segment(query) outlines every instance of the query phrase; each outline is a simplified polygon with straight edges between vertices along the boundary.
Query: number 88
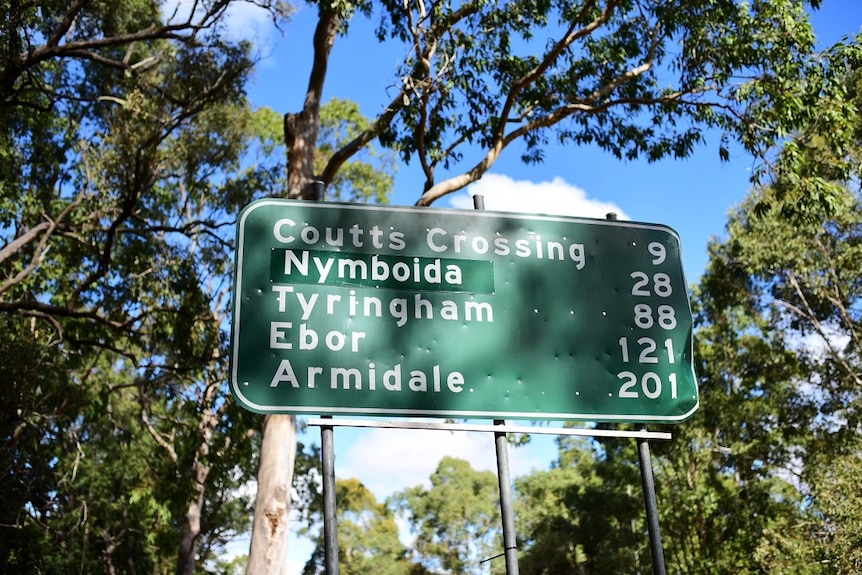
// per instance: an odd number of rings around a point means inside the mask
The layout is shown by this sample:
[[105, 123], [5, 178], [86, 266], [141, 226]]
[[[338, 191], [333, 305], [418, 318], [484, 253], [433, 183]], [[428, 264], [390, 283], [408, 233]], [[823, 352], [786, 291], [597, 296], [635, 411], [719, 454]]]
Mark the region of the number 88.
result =
[[[636, 326], [642, 329], [649, 329], [654, 325], [653, 310], [648, 304], [637, 304], [634, 308], [634, 319]], [[666, 330], [671, 330], [675, 328], [677, 324], [674, 307], [668, 305], [661, 305], [657, 308], [658, 314], [658, 323], [660, 327]]]

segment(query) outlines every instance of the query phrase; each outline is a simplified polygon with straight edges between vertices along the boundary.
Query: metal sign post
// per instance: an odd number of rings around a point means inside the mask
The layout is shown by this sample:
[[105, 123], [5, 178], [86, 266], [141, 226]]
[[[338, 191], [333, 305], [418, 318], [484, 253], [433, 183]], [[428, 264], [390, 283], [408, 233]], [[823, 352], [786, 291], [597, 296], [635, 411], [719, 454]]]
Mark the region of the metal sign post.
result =
[[[500, 508], [501, 512], [505, 563], [507, 575], [519, 575], [519, 567], [517, 549], [517, 539], [514, 516], [514, 511], [508, 454], [508, 445], [506, 432], [501, 430], [494, 433], [498, 473], [498, 482], [500, 497]], [[505, 423], [501, 420], [495, 420], [495, 427], [502, 428]]]
[[[323, 484], [324, 506], [331, 505], [332, 512], [324, 514], [325, 530], [326, 575], [338, 575], [338, 545], [336, 531], [334, 473], [329, 475], [326, 470], [334, 470], [334, 458], [325, 454], [332, 452], [325, 446], [332, 446], [332, 435], [334, 427], [371, 428], [385, 428], [405, 430], [422, 430], [489, 432], [494, 434], [498, 458], [498, 482], [500, 488], [504, 546], [504, 552], [484, 560], [488, 561], [505, 556], [507, 575], [519, 575], [515, 524], [511, 503], [511, 481], [509, 473], [506, 433], [607, 438], [629, 438], [637, 440], [640, 458], [641, 470], [654, 575], [665, 575], [664, 555], [658, 525], [658, 513], [647, 440], [668, 440], [672, 439], [671, 433], [648, 431], [645, 427], [634, 431], [607, 429], [567, 428], [556, 428], [507, 425], [502, 421], [495, 421], [493, 425], [469, 423], [439, 423], [416, 421], [390, 421], [333, 419], [328, 417], [308, 419], [307, 425], [321, 427], [324, 475], [331, 477], [329, 484], [325, 479]], [[504, 499], [510, 503], [503, 505]]]
[[[502, 430], [494, 432], [495, 446], [498, 475], [498, 487], [500, 495], [500, 505], [503, 536], [504, 555], [507, 575], [519, 575], [519, 568], [517, 550], [517, 537], [515, 528], [513, 499], [510, 475], [507, 434], [503, 429], [505, 425], [504, 420], [494, 420], [494, 426]], [[475, 210], [484, 210], [484, 196], [475, 193], [473, 200]]]
[[[339, 575], [339, 549], [337, 533], [337, 506], [335, 472], [334, 433], [332, 425], [321, 425], [321, 450], [324, 538], [324, 558], [326, 575]], [[323, 182], [317, 180], [314, 184], [314, 191], [315, 201], [322, 202], [325, 198], [325, 186]], [[331, 416], [324, 416], [324, 419], [331, 420]]]
[[659, 523], [659, 517], [648, 441], [644, 438], [638, 438], [637, 442], [644, 500], [653, 570], [654, 575], [666, 575], [665, 561]]
[[[326, 575], [339, 575], [339, 550], [337, 534], [337, 509], [334, 452], [334, 431], [331, 425], [321, 424], [321, 448], [322, 480], [325, 570]], [[331, 417], [323, 416], [326, 421], [331, 421]]]
[[[692, 353], [692, 319], [677, 233], [662, 225], [578, 218], [485, 212], [479, 196], [473, 211], [319, 203], [272, 199], [255, 201], [243, 210], [238, 219], [229, 381], [239, 405], [259, 413], [330, 414], [307, 424], [321, 426], [326, 575], [339, 575], [333, 427], [338, 426], [494, 430], [507, 574], [519, 575], [506, 437], [507, 432], [542, 433], [541, 428], [507, 427], [502, 419], [680, 423], [695, 413], [699, 403]], [[654, 575], [666, 573], [647, 438], [669, 439], [671, 435], [646, 431], [553, 429], [554, 434], [637, 438]], [[415, 416], [494, 419], [494, 426], [331, 420], [331, 414]], [[319, 200], [324, 196], [321, 184], [314, 189]]]

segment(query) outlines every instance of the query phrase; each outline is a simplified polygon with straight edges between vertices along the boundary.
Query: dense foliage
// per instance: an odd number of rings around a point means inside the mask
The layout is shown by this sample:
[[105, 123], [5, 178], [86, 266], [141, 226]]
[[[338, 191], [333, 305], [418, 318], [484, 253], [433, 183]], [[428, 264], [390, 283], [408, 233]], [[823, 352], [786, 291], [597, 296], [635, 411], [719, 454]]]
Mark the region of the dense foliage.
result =
[[[599, 146], [620, 159], [686, 157], [712, 128], [757, 154], [774, 178], [731, 216], [726, 239], [714, 243], [710, 268], [695, 293], [698, 357], [704, 409], [670, 444], [656, 447], [656, 468], [663, 513], [669, 563], [676, 572], [859, 572], [859, 511], [854, 479], [860, 472], [860, 212], [859, 43], [849, 40], [818, 56], [803, 2], [710, 0], [659, 3], [645, 0], [405, 2], [311, 2], [319, 16], [306, 97], [298, 113], [253, 108], [245, 93], [256, 62], [251, 44], [232, 39], [225, 26], [231, 0], [168, 4], [152, 0], [0, 1], [0, 567], [9, 572], [191, 572], [209, 569], [224, 544], [249, 526], [247, 484], [261, 460], [261, 418], [238, 409], [227, 393], [227, 321], [235, 216], [244, 204], [263, 195], [307, 197], [312, 180], [325, 181], [330, 199], [383, 202], [392, 184], [392, 157], [374, 151], [372, 141], [423, 167], [426, 182], [418, 201], [424, 205], [481, 177], [508, 146], [520, 141], [526, 162], [540, 161], [549, 142]], [[556, 466], [519, 483], [522, 561], [534, 573], [647, 570], [633, 446], [562, 441]], [[342, 482], [343, 572], [496, 572], [497, 564], [482, 563], [497, 543], [493, 481], [464, 462], [445, 459], [427, 487], [414, 488], [381, 505], [358, 483]], [[364, 119], [347, 99], [321, 102], [329, 50], [360, 14], [380, 17], [376, 38], [405, 46], [388, 104], [377, 118]], [[305, 515], [313, 517], [316, 494], [314, 450], [299, 445], [296, 486]], [[278, 0], [259, 0], [278, 25], [286, 23], [292, 7]], [[410, 523], [416, 543], [405, 550], [394, 529], [397, 513]], [[320, 571], [319, 552], [307, 570]], [[437, 182], [439, 169], [456, 176]]]
[[[235, 536], [248, 530], [249, 519], [246, 483], [254, 476], [260, 421], [228, 400], [226, 321], [229, 315], [231, 258], [236, 213], [250, 200], [285, 189], [282, 117], [267, 109], [252, 110], [244, 92], [255, 62], [249, 43], [229, 41], [222, 23], [229, 1], [209, 2], [188, 13], [161, 14], [158, 2], [131, 0], [122, 2], [0, 3], [4, 29], [0, 37], [0, 266], [0, 369], [3, 379], [0, 454], [0, 565], [10, 572], [194, 572]], [[368, 177], [354, 187], [349, 173], [339, 189], [344, 198], [385, 197], [391, 177]], [[338, 144], [337, 134], [365, 121], [345, 104], [325, 118], [331, 147]], [[358, 160], [351, 169], [366, 174], [372, 170]], [[274, 2], [268, 6], [277, 18], [285, 7]]]
[[[842, 111], [833, 108], [844, 100], [841, 81], [844, 67], [858, 60], [858, 51], [843, 43], [822, 54], [813, 54], [815, 37], [806, 11], [821, 4], [796, 0], [742, 2], [735, 0], [692, 0], [657, 3], [649, 0], [518, 1], [384, 2], [319, 2], [312, 68], [302, 110], [288, 115], [286, 126], [291, 196], [310, 197], [310, 184], [316, 177], [330, 183], [344, 161], [374, 139], [398, 152], [403, 161], [420, 164], [426, 181], [416, 203], [426, 205], [481, 178], [508, 148], [516, 148], [525, 162], [540, 162], [548, 144], [594, 145], [621, 159], [654, 161], [665, 157], [686, 158], [710, 133], [721, 139], [720, 154], [727, 160], [729, 142], [735, 140], [762, 161], [758, 173], [770, 172], [772, 152], [800, 127], [815, 118], [833, 135], [825, 144], [832, 151], [842, 149], [847, 140]], [[350, 24], [360, 13], [377, 20], [376, 40], [404, 45], [404, 57], [393, 74], [382, 111], [320, 170], [312, 162], [327, 60], [340, 34], [350, 35]], [[799, 175], [816, 204], [828, 204], [832, 194], [821, 174], [808, 174], [796, 163], [790, 170]], [[845, 173], [857, 168], [852, 165], [835, 166]]]

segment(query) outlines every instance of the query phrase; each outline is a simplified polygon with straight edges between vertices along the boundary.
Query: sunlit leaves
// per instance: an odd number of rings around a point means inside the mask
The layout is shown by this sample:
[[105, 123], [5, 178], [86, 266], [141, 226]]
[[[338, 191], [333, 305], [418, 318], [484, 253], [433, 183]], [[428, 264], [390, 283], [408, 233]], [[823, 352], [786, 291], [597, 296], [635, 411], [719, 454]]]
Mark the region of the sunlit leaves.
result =
[[[620, 159], [686, 158], [702, 142], [705, 129], [716, 128], [740, 142], [750, 153], [765, 154], [805, 120], [814, 94], [834, 94], [840, 72], [836, 59], [824, 66], [812, 52], [815, 39], [802, 0], [739, 2], [731, 0], [701, 0], [693, 2], [574, 2], [438, 3], [424, 15], [421, 3], [386, 3], [387, 12], [379, 28], [379, 36], [395, 38], [412, 45], [398, 74], [404, 87], [404, 108], [380, 136], [383, 143], [397, 150], [405, 162], [420, 157], [430, 186], [434, 186], [434, 167], [451, 168], [469, 147], [479, 152], [471, 178], [487, 169], [510, 142], [521, 138], [527, 143], [526, 161], [540, 161], [542, 152], [532, 150], [555, 138], [559, 143], [596, 144]], [[427, 203], [452, 190], [442, 184], [421, 201]]]
[[[338, 503], [338, 524], [339, 566], [340, 572], [353, 575], [406, 575], [413, 572], [417, 566], [409, 559], [407, 550], [399, 539], [399, 531], [393, 511], [383, 504], [378, 502], [373, 494], [357, 479], [336, 480], [336, 499]], [[322, 530], [317, 536], [317, 545], [303, 571], [307, 575], [324, 572], [324, 544]]]
[[[389, 152], [379, 152], [369, 144], [343, 164], [327, 187], [327, 198], [336, 201], [346, 201], [386, 203], [394, 182], [395, 163]], [[316, 171], [321, 172], [333, 154], [369, 127], [370, 121], [361, 114], [358, 105], [353, 102], [334, 98], [321, 107], [321, 125], [315, 165]]]
[[497, 502], [497, 480], [492, 472], [474, 470], [467, 461], [444, 456], [431, 478], [431, 487], [416, 486], [394, 495], [391, 504], [405, 514], [416, 537], [414, 548], [423, 566], [430, 571], [442, 569], [454, 575], [475, 572], [479, 567], [479, 562], [499, 554], [502, 544]]
[[796, 100], [793, 130], [783, 144], [768, 172], [769, 194], [762, 197], [757, 209], [761, 216], [773, 208], [800, 225], [816, 225], [822, 218], [837, 215], [846, 205], [844, 187], [858, 188], [862, 174], [860, 144], [862, 140], [862, 122], [859, 115], [862, 98], [862, 47], [857, 37], [855, 43], [839, 44], [824, 53], [803, 83], [804, 91]]

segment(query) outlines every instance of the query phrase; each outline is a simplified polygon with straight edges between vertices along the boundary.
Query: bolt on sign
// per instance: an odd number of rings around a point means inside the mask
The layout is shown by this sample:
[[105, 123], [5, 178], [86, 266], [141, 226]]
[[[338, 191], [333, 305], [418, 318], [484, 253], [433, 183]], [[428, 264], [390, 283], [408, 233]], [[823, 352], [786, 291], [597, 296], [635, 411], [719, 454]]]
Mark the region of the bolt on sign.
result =
[[238, 220], [231, 344], [231, 389], [241, 406], [260, 413], [330, 414], [548, 419], [629, 422], [679, 422], [693, 415], [699, 406], [692, 356], [692, 318], [676, 233], [668, 227], [642, 223], [479, 211], [331, 204], [265, 198], [243, 209]]

